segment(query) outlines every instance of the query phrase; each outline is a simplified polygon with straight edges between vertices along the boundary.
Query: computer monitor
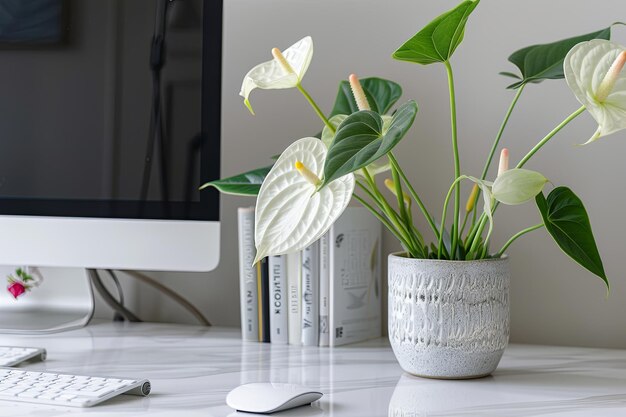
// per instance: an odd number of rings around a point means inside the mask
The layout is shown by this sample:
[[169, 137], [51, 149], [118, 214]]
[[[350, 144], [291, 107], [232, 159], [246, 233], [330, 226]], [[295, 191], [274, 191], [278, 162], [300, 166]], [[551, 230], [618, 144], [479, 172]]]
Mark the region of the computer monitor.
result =
[[219, 258], [219, 195], [214, 189], [198, 191], [200, 185], [220, 176], [222, 0], [144, 0], [122, 1], [82, 0], [32, 0], [21, 2], [0, 0], [0, 44], [2, 92], [0, 96], [0, 265], [191, 271], [207, 271], [215, 268]]

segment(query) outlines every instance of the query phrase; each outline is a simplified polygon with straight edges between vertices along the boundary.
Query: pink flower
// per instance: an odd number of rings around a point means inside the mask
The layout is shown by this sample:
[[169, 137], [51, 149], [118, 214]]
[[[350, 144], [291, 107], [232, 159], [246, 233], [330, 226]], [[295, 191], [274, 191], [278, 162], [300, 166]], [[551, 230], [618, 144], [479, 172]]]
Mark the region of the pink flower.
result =
[[21, 295], [26, 292], [26, 288], [22, 283], [18, 282], [12, 282], [14, 283], [10, 283], [7, 287], [7, 289], [14, 297], [16, 299]]

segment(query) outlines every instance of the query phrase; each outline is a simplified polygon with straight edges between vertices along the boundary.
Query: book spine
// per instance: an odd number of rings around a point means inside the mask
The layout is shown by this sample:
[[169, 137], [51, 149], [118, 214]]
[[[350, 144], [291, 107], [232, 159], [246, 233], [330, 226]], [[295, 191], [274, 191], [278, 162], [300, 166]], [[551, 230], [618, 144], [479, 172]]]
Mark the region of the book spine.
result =
[[329, 346], [330, 339], [329, 336], [329, 315], [330, 309], [329, 302], [330, 288], [329, 249], [329, 242], [330, 236], [328, 232], [319, 240], [319, 266], [320, 264], [319, 275], [320, 279], [319, 284], [320, 301], [319, 306], [319, 346]]
[[246, 341], [258, 341], [258, 298], [256, 268], [252, 265], [256, 252], [254, 242], [254, 207], [238, 208], [238, 238], [239, 260], [240, 294], [241, 317], [242, 339]]
[[319, 243], [315, 242], [303, 250], [302, 259], [302, 344], [305, 346], [318, 346], [319, 342]]
[[287, 254], [287, 281], [288, 319], [288, 332], [289, 344], [296, 345], [301, 345], [301, 305], [300, 301], [301, 293], [301, 251], [292, 253]]
[[270, 320], [269, 316], [270, 312], [269, 307], [269, 275], [268, 260], [267, 257], [260, 260], [257, 264], [257, 271], [258, 301], [258, 306], [259, 328], [258, 338], [259, 342], [270, 343]]
[[283, 344], [288, 344], [288, 316], [286, 298], [287, 279], [286, 270], [286, 255], [269, 256], [268, 262], [270, 277], [270, 301], [269, 305], [270, 311], [270, 338], [272, 343]]

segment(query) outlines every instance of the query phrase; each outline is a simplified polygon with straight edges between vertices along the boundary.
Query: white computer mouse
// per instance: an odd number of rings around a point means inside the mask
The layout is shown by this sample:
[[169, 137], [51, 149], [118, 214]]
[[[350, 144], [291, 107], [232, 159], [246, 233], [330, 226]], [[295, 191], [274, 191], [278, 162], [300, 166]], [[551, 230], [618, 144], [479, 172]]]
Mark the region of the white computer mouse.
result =
[[286, 410], [292, 408], [310, 404], [324, 396], [321, 392], [297, 385], [281, 383], [269, 383], [253, 383], [242, 385], [234, 389], [227, 395], [226, 400], [227, 405], [239, 411], [266, 414]]

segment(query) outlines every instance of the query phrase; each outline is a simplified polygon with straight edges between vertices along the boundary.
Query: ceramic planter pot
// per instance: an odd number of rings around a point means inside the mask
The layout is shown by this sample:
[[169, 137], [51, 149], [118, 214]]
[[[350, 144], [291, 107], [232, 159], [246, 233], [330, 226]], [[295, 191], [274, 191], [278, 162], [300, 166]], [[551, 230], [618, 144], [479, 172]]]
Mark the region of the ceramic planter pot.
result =
[[389, 323], [388, 330], [390, 342], [398, 362], [405, 371], [416, 376], [445, 379], [460, 379], [477, 378], [491, 374], [497, 366], [509, 339], [509, 291], [510, 275], [508, 258], [467, 261], [448, 261], [407, 258], [401, 254], [390, 254], [388, 263], [389, 311]]

